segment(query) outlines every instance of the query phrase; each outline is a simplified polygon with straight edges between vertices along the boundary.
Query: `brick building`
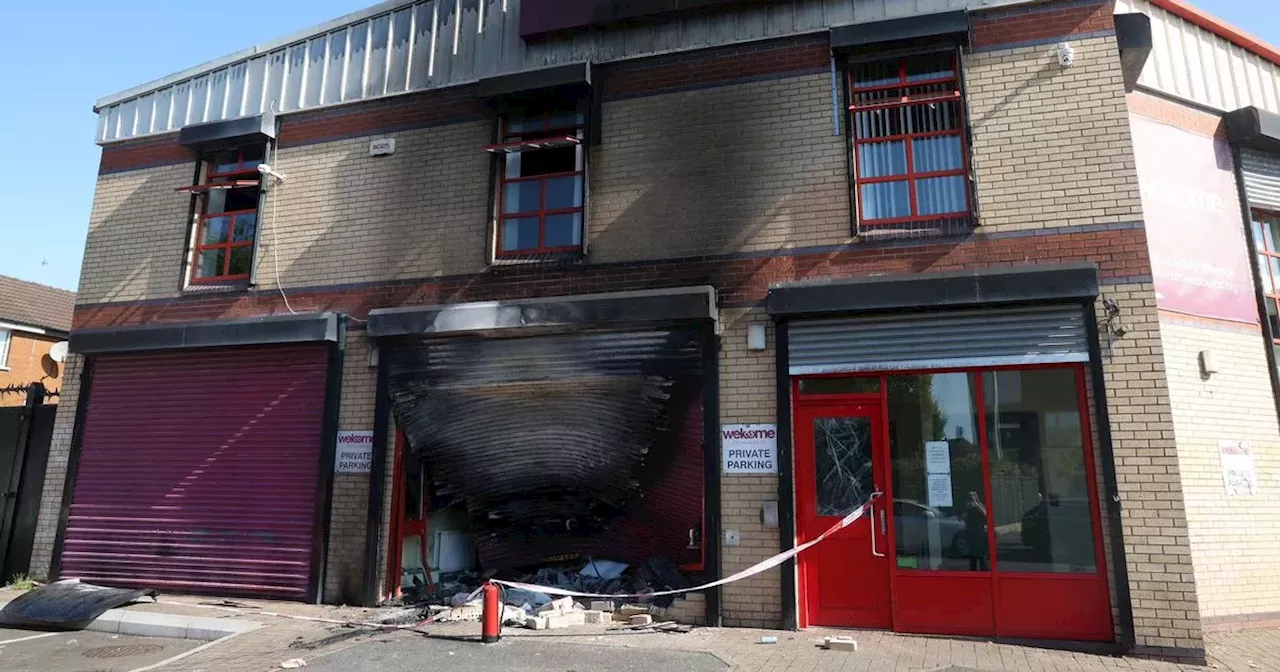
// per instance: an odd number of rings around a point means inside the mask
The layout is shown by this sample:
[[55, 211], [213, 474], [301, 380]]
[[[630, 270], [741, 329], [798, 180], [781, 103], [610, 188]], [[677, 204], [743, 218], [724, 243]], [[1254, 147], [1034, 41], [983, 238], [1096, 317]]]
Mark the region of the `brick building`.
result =
[[[1280, 60], [1273, 49], [1175, 0], [1006, 2], [704, 2], [685, 12], [661, 3], [555, 5], [541, 0], [382, 3], [376, 7], [98, 101], [101, 162], [62, 398], [78, 410], [58, 416], [33, 566], [34, 573], [202, 592], [368, 603], [463, 566], [508, 570], [556, 557], [667, 558], [695, 579], [726, 576], [817, 536], [852, 512], [863, 515], [795, 561], [707, 592], [695, 602], [707, 622], [768, 627], [857, 626], [946, 634], [1100, 641], [1147, 654], [1202, 659], [1202, 631], [1280, 612], [1280, 594], [1265, 578], [1280, 453], [1270, 315], [1275, 315], [1268, 215], [1258, 214], [1258, 245], [1244, 223], [1278, 194], [1269, 167]], [[1176, 227], [1197, 207], [1217, 215], [1221, 238], [1190, 246]], [[1202, 40], [1196, 72], [1176, 36]]]
[[[40, 383], [49, 391], [56, 391], [61, 387], [62, 373], [61, 353], [50, 356], [51, 348], [68, 337], [71, 325], [75, 293], [0, 275], [0, 406], [22, 406], [25, 402], [25, 394], [17, 388], [26, 388], [34, 383]], [[56, 403], [57, 396], [47, 398], [50, 403]]]

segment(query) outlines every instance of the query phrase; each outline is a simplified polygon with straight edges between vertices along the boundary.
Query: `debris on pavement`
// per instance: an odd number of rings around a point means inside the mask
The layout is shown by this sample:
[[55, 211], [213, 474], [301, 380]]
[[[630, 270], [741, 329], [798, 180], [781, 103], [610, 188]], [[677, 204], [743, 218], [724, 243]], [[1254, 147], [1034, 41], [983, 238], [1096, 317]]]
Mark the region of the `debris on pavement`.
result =
[[836, 636], [832, 637], [826, 637], [823, 639], [822, 648], [833, 651], [850, 651], [854, 652], [858, 651], [858, 646], [857, 642], [853, 637], [843, 636]]
[[155, 598], [159, 592], [148, 589], [124, 589], [104, 587], [82, 582], [77, 579], [68, 579], [51, 583], [20, 595], [0, 609], [0, 622], [19, 625], [25, 625], [77, 630], [82, 629], [110, 609], [133, 603], [145, 596]]
[[761, 636], [759, 643], [762, 644], [777, 644], [779, 639], [775, 636]]
[[307, 662], [300, 658], [294, 658], [292, 659], [286, 660], [280, 663], [279, 667], [283, 669], [296, 669], [308, 666]]

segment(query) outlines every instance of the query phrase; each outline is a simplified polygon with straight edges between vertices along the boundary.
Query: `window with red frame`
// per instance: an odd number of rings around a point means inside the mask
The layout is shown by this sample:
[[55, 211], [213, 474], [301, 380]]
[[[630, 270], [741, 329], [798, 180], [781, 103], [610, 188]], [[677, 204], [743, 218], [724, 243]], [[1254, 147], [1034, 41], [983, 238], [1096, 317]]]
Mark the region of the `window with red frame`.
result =
[[572, 105], [545, 104], [506, 112], [501, 119], [502, 134], [501, 142], [486, 148], [500, 157], [497, 211], [496, 256], [500, 258], [536, 254], [577, 252], [582, 249], [584, 209], [584, 168], [585, 116]]
[[863, 227], [924, 228], [968, 221], [970, 210], [963, 103], [958, 74], [958, 57], [954, 52], [903, 57], [891, 60], [851, 63], [849, 67], [850, 107], [858, 220]]
[[189, 189], [200, 197], [199, 222], [197, 227], [192, 265], [192, 283], [200, 283], [248, 280], [252, 265], [257, 226], [261, 175], [257, 169], [264, 159], [265, 144], [216, 152], [205, 159], [202, 182]]
[[1280, 357], [1280, 214], [1258, 211], [1253, 211], [1252, 228], [1257, 255], [1258, 269], [1265, 299], [1266, 314], [1273, 338], [1273, 347], [1276, 351], [1277, 357]]

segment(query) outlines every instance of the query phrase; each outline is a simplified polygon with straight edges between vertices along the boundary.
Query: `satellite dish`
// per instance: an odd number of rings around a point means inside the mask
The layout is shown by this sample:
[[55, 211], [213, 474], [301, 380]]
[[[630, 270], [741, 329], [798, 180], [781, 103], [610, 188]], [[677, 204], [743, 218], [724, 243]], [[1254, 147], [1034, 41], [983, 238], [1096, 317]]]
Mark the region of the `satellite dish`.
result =
[[50, 358], [55, 362], [60, 363], [64, 362], [68, 353], [68, 341], [60, 341], [51, 346], [49, 353]]

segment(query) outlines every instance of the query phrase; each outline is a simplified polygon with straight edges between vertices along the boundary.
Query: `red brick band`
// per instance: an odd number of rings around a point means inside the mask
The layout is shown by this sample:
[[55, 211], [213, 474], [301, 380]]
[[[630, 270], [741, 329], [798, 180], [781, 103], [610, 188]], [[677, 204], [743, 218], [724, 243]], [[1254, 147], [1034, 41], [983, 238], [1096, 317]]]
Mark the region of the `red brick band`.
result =
[[975, 15], [971, 22], [971, 46], [975, 49], [989, 49], [1000, 45], [1038, 42], [1085, 33], [1093, 33], [1114, 30], [1114, 0], [1096, 1], [1069, 0], [1064, 2], [1049, 2], [1035, 5], [993, 10]]
[[[849, 249], [835, 252], [709, 260], [705, 259], [590, 265], [583, 267], [510, 269], [450, 278], [363, 284], [352, 287], [311, 288], [289, 291], [291, 307], [300, 312], [335, 310], [361, 318], [374, 308], [472, 301], [497, 300], [707, 284], [718, 287], [721, 307], [756, 305], [765, 298], [770, 284], [813, 278], [936, 272], [979, 267], [1086, 261], [1097, 262], [1103, 279], [1149, 276], [1144, 229], [1138, 227], [1060, 233], [1052, 235], [1004, 237], [974, 236], [961, 241], [942, 241], [932, 244]], [[229, 295], [203, 295], [134, 303], [79, 305], [74, 312], [75, 329], [168, 322], [191, 322], [286, 313], [280, 294], [268, 286], [259, 290]]]

